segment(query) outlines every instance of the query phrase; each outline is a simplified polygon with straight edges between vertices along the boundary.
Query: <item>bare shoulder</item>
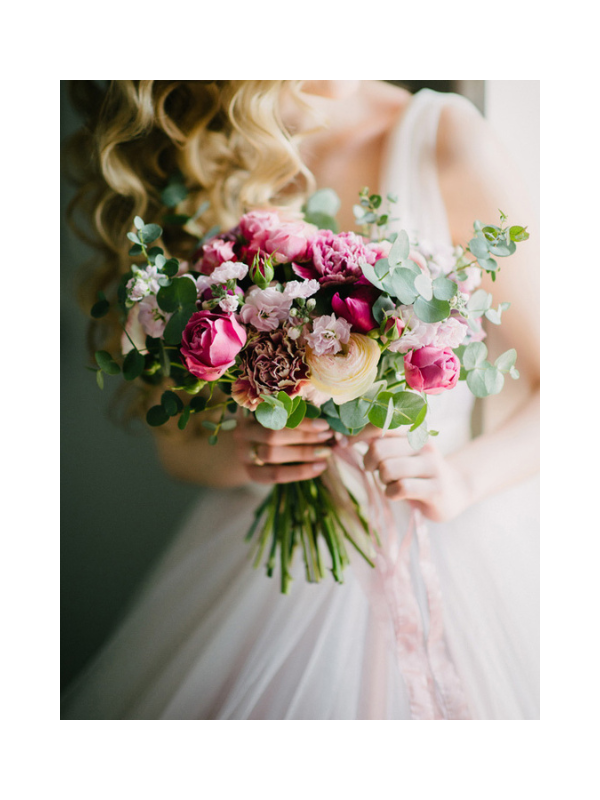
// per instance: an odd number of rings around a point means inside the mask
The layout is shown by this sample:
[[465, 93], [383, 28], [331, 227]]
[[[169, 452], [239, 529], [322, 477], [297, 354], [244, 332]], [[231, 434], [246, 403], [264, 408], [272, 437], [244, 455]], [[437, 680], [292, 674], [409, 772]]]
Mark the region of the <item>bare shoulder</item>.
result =
[[383, 81], [364, 81], [364, 90], [373, 108], [379, 111], [389, 122], [390, 126], [394, 124], [403, 113], [412, 98], [412, 94], [407, 90], [399, 86]]

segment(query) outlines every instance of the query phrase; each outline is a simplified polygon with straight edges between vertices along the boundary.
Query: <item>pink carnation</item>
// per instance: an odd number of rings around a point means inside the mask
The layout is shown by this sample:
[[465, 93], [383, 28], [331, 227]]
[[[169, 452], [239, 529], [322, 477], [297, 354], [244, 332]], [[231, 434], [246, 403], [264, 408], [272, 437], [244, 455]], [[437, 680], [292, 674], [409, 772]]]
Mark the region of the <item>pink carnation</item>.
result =
[[228, 241], [218, 238], [213, 238], [202, 247], [201, 256], [197, 266], [198, 271], [206, 275], [210, 274], [215, 269], [225, 262], [231, 261], [235, 259], [234, 248], [234, 242]]

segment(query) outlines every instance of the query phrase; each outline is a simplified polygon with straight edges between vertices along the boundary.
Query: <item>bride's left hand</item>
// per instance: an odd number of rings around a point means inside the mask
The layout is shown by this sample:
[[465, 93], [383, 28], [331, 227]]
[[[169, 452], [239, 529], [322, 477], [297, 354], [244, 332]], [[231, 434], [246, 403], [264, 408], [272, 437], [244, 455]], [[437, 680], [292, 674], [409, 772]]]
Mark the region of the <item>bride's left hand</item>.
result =
[[405, 500], [422, 511], [425, 516], [435, 522], [444, 522], [455, 518], [471, 504], [470, 490], [465, 476], [451, 457], [445, 457], [430, 440], [419, 452], [413, 449], [407, 439], [407, 428], [403, 427], [389, 431], [382, 437], [380, 430], [369, 424], [362, 433], [350, 439], [350, 443], [366, 441], [370, 447], [364, 457], [364, 466], [367, 471], [378, 472], [380, 480], [385, 486], [385, 495], [393, 501]]

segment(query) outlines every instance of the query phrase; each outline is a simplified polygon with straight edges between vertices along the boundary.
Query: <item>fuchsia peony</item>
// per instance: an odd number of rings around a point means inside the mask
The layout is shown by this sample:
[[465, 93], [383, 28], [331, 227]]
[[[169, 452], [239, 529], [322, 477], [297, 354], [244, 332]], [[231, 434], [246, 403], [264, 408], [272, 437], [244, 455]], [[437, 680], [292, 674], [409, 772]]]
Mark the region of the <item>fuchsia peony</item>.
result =
[[243, 326], [231, 315], [204, 310], [193, 313], [183, 332], [181, 350], [188, 371], [201, 380], [214, 381], [223, 375], [225, 371], [235, 363], [235, 358], [246, 343], [247, 335]]
[[370, 284], [354, 284], [349, 292], [337, 292], [332, 296], [331, 305], [335, 313], [350, 323], [354, 332], [361, 333], [366, 333], [378, 327], [377, 323], [373, 316], [372, 307], [381, 293], [378, 289]]
[[460, 373], [460, 361], [450, 348], [439, 349], [434, 347], [424, 347], [410, 352], [404, 357], [405, 376], [408, 386], [416, 391], [434, 395], [452, 388], [457, 384]]

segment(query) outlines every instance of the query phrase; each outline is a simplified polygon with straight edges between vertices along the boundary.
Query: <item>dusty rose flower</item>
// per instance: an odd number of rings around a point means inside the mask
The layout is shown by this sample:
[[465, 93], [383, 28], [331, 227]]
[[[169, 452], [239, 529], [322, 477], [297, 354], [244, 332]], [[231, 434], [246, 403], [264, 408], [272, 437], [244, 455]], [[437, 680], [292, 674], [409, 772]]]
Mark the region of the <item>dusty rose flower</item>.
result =
[[373, 305], [382, 292], [372, 285], [354, 284], [348, 292], [337, 292], [332, 296], [331, 304], [334, 312], [351, 324], [354, 331], [360, 333], [366, 333], [378, 327], [377, 323], [372, 314]]
[[329, 354], [334, 354], [342, 350], [342, 345], [347, 343], [350, 337], [351, 327], [350, 323], [346, 319], [338, 318], [333, 314], [331, 315], [324, 315], [314, 319], [312, 325], [312, 332], [305, 336], [306, 342], [314, 354], [318, 356]]
[[181, 351], [186, 366], [190, 373], [203, 380], [213, 381], [219, 378], [231, 366], [235, 363], [235, 358], [246, 342], [247, 335], [243, 326], [231, 315], [204, 310], [193, 313], [183, 333]]
[[231, 241], [226, 241], [220, 238], [213, 238], [202, 247], [199, 261], [197, 265], [198, 270], [204, 274], [210, 274], [215, 269], [225, 262], [231, 261], [235, 259], [234, 248], [234, 243]]
[[289, 338], [284, 330], [280, 329], [272, 332], [262, 332], [249, 340], [241, 355], [241, 376], [232, 384], [232, 396], [238, 404], [254, 411], [261, 402], [261, 394], [275, 394], [282, 390], [292, 397], [300, 393], [307, 380], [308, 368], [304, 360], [304, 350], [294, 341]]
[[371, 242], [366, 244], [365, 248], [367, 255], [367, 262], [373, 265], [379, 260], [388, 256], [391, 249], [392, 243], [387, 240], [383, 240], [379, 242]]
[[268, 287], [264, 290], [254, 286], [248, 292], [245, 303], [241, 310], [240, 315], [244, 324], [249, 324], [261, 331], [273, 330], [279, 327], [280, 323], [288, 318], [292, 302], [291, 298], [273, 287]]
[[364, 276], [360, 265], [361, 261], [374, 262], [374, 253], [367, 251], [364, 240], [358, 235], [352, 232], [344, 232], [337, 234], [327, 230], [321, 230], [309, 240], [306, 255], [306, 263], [293, 265], [294, 272], [301, 277], [311, 279], [317, 279], [321, 285], [340, 283], [354, 283]]
[[460, 373], [460, 361], [450, 348], [439, 349], [434, 347], [422, 347], [407, 354], [404, 358], [405, 377], [408, 386], [416, 391], [434, 395], [454, 387], [458, 381]]
[[277, 229], [281, 224], [280, 218], [276, 212], [267, 210], [254, 210], [244, 215], [240, 220], [239, 226], [240, 234], [247, 240], [248, 245], [251, 249], [260, 250], [264, 249], [263, 245], [272, 231]]

